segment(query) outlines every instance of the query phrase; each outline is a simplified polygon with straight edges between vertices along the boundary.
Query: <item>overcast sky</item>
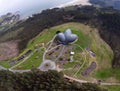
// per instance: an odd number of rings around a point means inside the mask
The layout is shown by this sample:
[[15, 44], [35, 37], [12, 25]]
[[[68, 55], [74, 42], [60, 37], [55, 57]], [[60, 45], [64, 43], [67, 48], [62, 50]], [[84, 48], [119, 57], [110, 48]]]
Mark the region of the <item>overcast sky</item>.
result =
[[49, 8], [56, 6], [60, 4], [62, 4], [69, 1], [73, 1], [71, 0], [0, 0], [0, 15], [4, 14], [8, 12], [14, 12], [19, 11], [25, 14], [25, 13], [30, 12], [32, 13], [35, 9], [39, 9], [37, 10], [42, 9], [40, 10], [44, 9]]

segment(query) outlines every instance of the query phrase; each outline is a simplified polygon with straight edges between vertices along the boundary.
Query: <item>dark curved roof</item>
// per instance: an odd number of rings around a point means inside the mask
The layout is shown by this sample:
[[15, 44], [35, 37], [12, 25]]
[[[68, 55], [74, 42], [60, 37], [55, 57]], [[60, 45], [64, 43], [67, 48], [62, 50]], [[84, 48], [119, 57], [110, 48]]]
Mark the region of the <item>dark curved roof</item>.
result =
[[71, 30], [69, 29], [68, 29], [63, 33], [59, 33], [57, 34], [57, 38], [61, 43], [66, 45], [75, 41], [78, 37], [76, 34], [72, 34]]

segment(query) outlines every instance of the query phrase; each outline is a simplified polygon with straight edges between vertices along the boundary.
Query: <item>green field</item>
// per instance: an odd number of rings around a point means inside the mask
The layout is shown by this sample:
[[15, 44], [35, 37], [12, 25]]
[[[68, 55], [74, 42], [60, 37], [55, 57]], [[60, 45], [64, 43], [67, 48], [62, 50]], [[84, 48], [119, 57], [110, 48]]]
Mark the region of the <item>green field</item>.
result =
[[40, 51], [36, 51], [34, 54], [23, 63], [15, 68], [16, 69], [20, 69], [18, 70], [23, 69], [29, 69], [39, 67], [42, 61], [42, 59], [43, 51], [38, 52]]
[[[70, 24], [66, 24], [64, 25], [63, 25], [55, 27], [48, 29], [45, 30], [36, 37], [30, 41], [27, 47], [27, 49], [25, 49], [25, 51], [29, 49], [30, 49], [34, 50], [35, 46], [41, 43], [43, 43], [47, 44], [54, 36], [58, 30], [62, 32], [63, 31], [64, 31], [68, 28], [72, 29], [73, 33], [77, 34], [80, 38], [78, 39], [77, 44], [79, 44], [82, 48], [86, 48], [84, 47], [88, 46], [89, 42], [89, 40], [87, 36], [82, 32], [78, 29], [73, 26], [70, 25], [72, 24], [68, 25]], [[24, 63], [18, 66], [21, 66], [16, 68], [17, 69], [27, 69], [33, 66], [30, 65], [30, 60], [34, 60], [32, 59], [36, 60], [34, 58], [34, 55], [30, 58]], [[78, 51], [80, 51], [82, 50], [78, 47], [77, 46], [76, 51], [80, 52]], [[42, 55], [38, 55], [41, 56], [40, 58], [42, 59]], [[38, 67], [38, 65], [34, 65], [37, 67]], [[39, 64], [40, 66], [40, 61]]]
[[109, 90], [107, 91], [120, 91], [120, 86], [119, 85], [117, 86], [102, 86], [107, 89]]
[[[120, 81], [120, 77], [119, 73], [120, 71], [117, 69], [112, 69], [111, 66], [112, 61], [113, 57], [113, 53], [110, 47], [103, 41], [99, 35], [98, 30], [89, 26], [83, 24], [77, 23], [68, 23], [64, 24], [47, 29], [46, 29], [37, 36], [31, 40], [28, 44], [26, 49], [17, 57], [13, 58], [15, 59], [19, 57], [23, 54], [28, 50], [31, 49], [31, 50], [35, 50], [35, 47], [41, 44], [42, 43], [46, 44], [45, 45], [53, 38], [57, 31], [59, 31], [63, 32], [67, 29], [69, 28], [71, 29], [73, 33], [77, 34], [79, 38], [78, 37], [78, 41], [75, 44], [76, 48], [73, 51], [75, 52], [74, 61], [75, 62], [68, 63], [63, 66], [64, 69], [67, 69], [63, 72], [66, 74], [73, 75], [77, 70], [73, 68], [76, 64], [80, 64], [78, 65], [82, 66], [80, 70], [76, 75], [77, 78], [80, 78], [88, 80], [93, 80], [90, 78], [100, 79], [107, 82], [112, 82], [110, 81], [116, 82]], [[40, 51], [35, 52], [31, 57], [21, 64], [14, 69], [30, 69], [34, 67], [35, 68], [39, 67], [42, 61], [42, 57], [44, 52], [44, 50], [40, 50]], [[94, 60], [97, 64], [97, 66], [96, 70], [91, 73], [90, 76], [85, 77], [81, 75], [81, 71], [89, 67], [91, 61], [92, 63]], [[88, 52], [85, 51], [85, 48], [89, 46], [91, 49], [96, 55], [95, 57], [91, 57]], [[1, 66], [2, 65], [5, 67], [9, 68], [9, 62], [7, 61], [3, 61], [5, 62], [1, 62]], [[82, 53], [84, 53], [84, 56], [81, 56]], [[66, 57], [69, 57], [69, 55], [66, 55]], [[85, 56], [86, 54], [86, 58]], [[72, 69], [69, 69], [70, 68]], [[68, 69], [70, 70], [67, 70]]]
[[[36, 37], [32, 39], [29, 43], [27, 47], [27, 49], [32, 49], [34, 50], [35, 45], [42, 43], [43, 43], [47, 44], [53, 37], [56, 33], [56, 31], [60, 31], [62, 32], [69, 28], [71, 29], [73, 33], [77, 34], [79, 37], [78, 41], [74, 44], [76, 44], [82, 47], [83, 49], [88, 46], [92, 49], [91, 50], [95, 52], [96, 54], [96, 58], [90, 58], [90, 56], [87, 56], [87, 61], [81, 70], [82, 70], [88, 67], [90, 62], [92, 61], [96, 61], [98, 65], [97, 69], [96, 70], [92, 75], [98, 78], [101, 78], [102, 79], [101, 73], [98, 73], [99, 70], [106, 69], [108, 68], [109, 70], [111, 67], [111, 61], [113, 57], [113, 53], [109, 46], [101, 39], [98, 33], [97, 29], [93, 28], [90, 27], [79, 23], [68, 23], [64, 24], [50, 28], [45, 30]], [[76, 47], [76, 49], [74, 50], [76, 53], [75, 57], [73, 58], [78, 61], [80, 62], [78, 63], [82, 64], [84, 60], [84, 56], [83, 59], [83, 61], [79, 61], [80, 57], [82, 57], [78, 54], [81, 52], [81, 48], [80, 47]], [[24, 63], [20, 65], [23, 68], [27, 69], [31, 67], [31, 65], [28, 65], [30, 64], [29, 61], [30, 60], [33, 60], [31, 57], [30, 59]], [[65, 64], [64, 68], [68, 68], [72, 67], [79, 62], [73, 62], [75, 63], [71, 63]], [[103, 70], [106, 72], [107, 72], [107, 70]], [[106, 64], [106, 66], [102, 65], [105, 64]], [[106, 77], [108, 78], [111, 76]], [[88, 55], [87, 53], [86, 55]], [[37, 64], [36, 66], [38, 66]], [[81, 78], [81, 75], [80, 76]]]

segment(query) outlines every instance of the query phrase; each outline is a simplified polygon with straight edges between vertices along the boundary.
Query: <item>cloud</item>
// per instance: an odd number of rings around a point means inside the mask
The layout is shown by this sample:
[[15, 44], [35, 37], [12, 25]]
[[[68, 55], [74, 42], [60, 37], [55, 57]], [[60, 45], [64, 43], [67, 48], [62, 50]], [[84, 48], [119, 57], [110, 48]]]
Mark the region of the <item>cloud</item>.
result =
[[9, 11], [14, 11], [18, 6], [19, 8], [19, 3], [20, 5], [22, 0], [0, 0], [0, 14], [1, 14], [5, 13]]

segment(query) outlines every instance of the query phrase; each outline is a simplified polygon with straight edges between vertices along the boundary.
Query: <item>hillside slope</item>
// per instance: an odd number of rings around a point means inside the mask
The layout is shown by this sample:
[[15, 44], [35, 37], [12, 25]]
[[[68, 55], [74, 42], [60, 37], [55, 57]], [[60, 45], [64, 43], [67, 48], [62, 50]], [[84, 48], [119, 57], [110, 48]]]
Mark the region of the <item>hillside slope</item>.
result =
[[[59, 65], [61, 69], [64, 69], [63, 72], [68, 75], [71, 76], [75, 77], [79, 79], [80, 78], [91, 81], [92, 81], [94, 77], [96, 80], [99, 79], [103, 80], [107, 82], [111, 81], [111, 77], [113, 78], [112, 82], [119, 82], [120, 79], [118, 74], [119, 70], [113, 70], [111, 66], [111, 64], [113, 57], [113, 52], [110, 47], [110, 46], [105, 43], [101, 38], [99, 34], [97, 29], [95, 28], [90, 27], [90, 26], [79, 23], [71, 22], [72, 23], [67, 23], [53, 27], [44, 30], [37, 36], [31, 40], [30, 41], [24, 51], [17, 57], [8, 61], [2, 63], [0, 64], [11, 69], [20, 70], [28, 70], [34, 68], [39, 68], [40, 65], [43, 60], [43, 58], [45, 51], [49, 45], [49, 41], [51, 41], [56, 34], [57, 31], [65, 32], [64, 31], [69, 28], [73, 31], [72, 32], [78, 35], [78, 41], [73, 44], [66, 46], [63, 53], [62, 54], [59, 59], [57, 59], [57, 65]], [[51, 51], [47, 52], [45, 58], [53, 61], [60, 55], [60, 51], [62, 48], [62, 46], [59, 47], [59, 51], [55, 46], [57, 46], [54, 42], [52, 46], [51, 44]], [[75, 52], [75, 55], [73, 57], [73, 62], [70, 62], [71, 58], [70, 54], [71, 50], [73, 52]], [[33, 51], [30, 54], [26, 55], [27, 51], [28, 51], [31, 50]], [[23, 55], [25, 55], [25, 57], [26, 58], [22, 58], [22, 56]], [[89, 70], [91, 66], [92, 67], [93, 66], [92, 70]], [[21, 58], [23, 59], [16, 61]], [[10, 63], [15, 63], [11, 65]], [[86, 73], [87, 69], [89, 71]]]
[[119, 9], [120, 11], [120, 0], [90, 0], [90, 4], [91, 3], [94, 5], [104, 7], [112, 7], [116, 9]]
[[[120, 50], [119, 45], [120, 37], [120, 25], [119, 21], [120, 17], [120, 11], [109, 8], [98, 8], [91, 6], [86, 6], [82, 7], [76, 6], [72, 6], [74, 7], [60, 8], [62, 9], [57, 8], [43, 11], [42, 13], [33, 15], [33, 17], [30, 17], [27, 21], [23, 23], [19, 26], [11, 29], [12, 32], [12, 33], [16, 30], [20, 30], [17, 34], [16, 32], [14, 37], [11, 37], [13, 36], [5, 38], [7, 36], [3, 35], [5, 40], [3, 41], [15, 40], [19, 40], [19, 47], [20, 53], [25, 48], [29, 40], [30, 40], [35, 37], [38, 33], [42, 31], [46, 28], [49, 28], [53, 26], [61, 24], [67, 22], [79, 22], [87, 24], [92, 26], [98, 28], [99, 32], [101, 36], [111, 47], [114, 53], [114, 57], [112, 65], [115, 68], [119, 68], [120, 66]], [[11, 32], [10, 32], [6, 34], [10, 34]], [[2, 40], [2, 37], [1, 38]]]

